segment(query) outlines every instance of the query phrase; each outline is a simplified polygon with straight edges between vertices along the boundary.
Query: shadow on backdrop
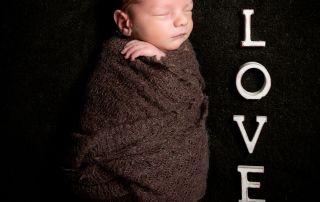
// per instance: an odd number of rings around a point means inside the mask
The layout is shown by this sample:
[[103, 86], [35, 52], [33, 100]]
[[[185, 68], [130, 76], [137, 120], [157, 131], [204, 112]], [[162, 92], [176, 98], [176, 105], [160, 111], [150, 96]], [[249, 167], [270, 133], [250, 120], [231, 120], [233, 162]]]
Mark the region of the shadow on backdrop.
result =
[[[82, 201], [78, 198], [68, 189], [68, 184], [64, 180], [63, 172], [62, 171], [64, 163], [65, 153], [69, 146], [69, 137], [71, 133], [79, 131], [79, 122], [85, 100], [84, 99], [85, 88], [89, 78], [99, 59], [103, 42], [116, 33], [116, 27], [113, 18], [113, 12], [118, 6], [117, 0], [112, 2], [99, 0], [94, 6], [94, 13], [89, 14], [94, 14], [96, 21], [95, 38], [87, 39], [95, 42], [88, 59], [86, 65], [81, 67], [82, 71], [79, 74], [77, 79], [71, 87], [68, 95], [65, 99], [65, 102], [61, 112], [59, 127], [56, 135], [54, 135], [54, 143], [51, 149], [52, 155], [55, 159], [55, 165], [51, 166], [57, 169], [56, 175], [58, 180], [55, 184], [62, 187], [61, 190], [60, 199], [65, 199], [69, 201]], [[61, 150], [57, 148], [63, 148]]]

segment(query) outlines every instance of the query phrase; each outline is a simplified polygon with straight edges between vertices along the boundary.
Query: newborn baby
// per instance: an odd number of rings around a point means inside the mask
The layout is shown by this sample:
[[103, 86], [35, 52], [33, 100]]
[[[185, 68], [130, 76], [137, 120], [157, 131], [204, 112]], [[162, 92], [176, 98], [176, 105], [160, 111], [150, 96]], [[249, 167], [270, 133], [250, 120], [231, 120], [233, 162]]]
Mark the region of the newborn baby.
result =
[[200, 200], [205, 195], [209, 160], [208, 138], [206, 128], [206, 120], [208, 112], [208, 98], [203, 92], [205, 84], [199, 70], [199, 66], [192, 46], [188, 39], [193, 27], [192, 16], [193, 0], [123, 0], [120, 8], [114, 12], [114, 19], [122, 35], [113, 37], [105, 42], [100, 60], [89, 81], [86, 93], [86, 100], [81, 118], [81, 130], [72, 134], [72, 141], [65, 171], [68, 181], [73, 192], [86, 199], [108, 201], [172, 201], [191, 202]]

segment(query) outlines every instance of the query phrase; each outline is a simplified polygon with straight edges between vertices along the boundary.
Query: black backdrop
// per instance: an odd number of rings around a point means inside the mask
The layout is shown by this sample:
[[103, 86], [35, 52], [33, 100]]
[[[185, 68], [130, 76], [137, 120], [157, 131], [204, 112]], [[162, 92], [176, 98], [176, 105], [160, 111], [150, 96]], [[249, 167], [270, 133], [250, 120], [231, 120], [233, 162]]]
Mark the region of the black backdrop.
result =
[[[265, 173], [249, 176], [250, 181], [261, 181], [261, 188], [249, 190], [250, 198], [262, 198], [268, 201], [305, 201], [312, 196], [317, 197], [319, 188], [319, 129], [319, 90], [320, 84], [319, 63], [319, 3], [315, 1], [292, 0], [288, 1], [254, 0], [241, 1], [229, 0], [220, 1], [196, 0], [194, 15], [195, 27], [191, 37], [207, 85], [206, 92], [210, 97], [209, 115], [207, 123], [210, 137], [210, 148], [211, 154], [207, 193], [203, 201], [238, 201], [241, 197], [241, 188], [240, 173], [236, 171], [238, 165], [264, 166]], [[65, 199], [71, 202], [73, 198], [64, 186], [59, 169], [65, 138], [77, 125], [77, 119], [82, 102], [81, 96], [87, 79], [97, 59], [102, 42], [114, 33], [111, 14], [112, 2], [99, 0], [83, 1], [60, 0], [42, 1], [30, 0], [28, 1], [14, 1], [1, 5], [1, 83], [2, 91], [1, 118], [2, 155], [1, 166], [4, 170], [1, 182], [5, 192], [0, 198], [1, 201], [58, 201]], [[265, 66], [271, 75], [272, 85], [269, 94], [260, 100], [246, 100], [239, 95], [235, 86], [235, 77], [241, 64], [254, 60]], [[233, 120], [233, 115], [243, 115], [247, 118], [244, 124], [248, 134], [252, 136], [257, 126], [255, 119], [257, 115], [268, 116], [268, 121], [264, 126], [253, 154], [248, 153], [237, 124]], [[240, 41], [244, 39], [242, 9], [254, 9], [255, 13], [252, 17], [252, 39], [266, 41], [266, 48], [240, 48]], [[250, 71], [244, 76], [243, 85], [249, 90], [258, 90], [262, 84], [263, 78], [258, 71]]]

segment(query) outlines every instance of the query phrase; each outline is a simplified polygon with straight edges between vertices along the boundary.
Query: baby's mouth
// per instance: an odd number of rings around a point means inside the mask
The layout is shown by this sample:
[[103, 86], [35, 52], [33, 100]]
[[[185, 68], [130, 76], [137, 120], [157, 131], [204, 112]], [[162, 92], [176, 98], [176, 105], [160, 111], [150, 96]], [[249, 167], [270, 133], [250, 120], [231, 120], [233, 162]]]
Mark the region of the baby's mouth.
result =
[[181, 38], [185, 36], [187, 34], [185, 33], [182, 33], [178, 34], [172, 37], [172, 38], [176, 39], [174, 38]]

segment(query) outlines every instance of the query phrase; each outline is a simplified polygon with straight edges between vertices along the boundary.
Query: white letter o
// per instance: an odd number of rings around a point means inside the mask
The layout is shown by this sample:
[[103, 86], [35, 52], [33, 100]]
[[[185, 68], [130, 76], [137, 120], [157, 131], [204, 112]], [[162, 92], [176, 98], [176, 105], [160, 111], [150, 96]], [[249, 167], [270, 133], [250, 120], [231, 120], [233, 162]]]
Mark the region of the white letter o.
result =
[[[241, 96], [247, 99], [256, 99], [254, 100], [260, 99], [265, 96], [266, 96], [269, 91], [271, 87], [271, 79], [269, 74], [267, 70], [264, 66], [259, 63], [255, 62], [247, 62], [241, 66], [239, 72], [237, 73], [236, 80], [236, 85], [237, 89]], [[242, 85], [241, 82], [243, 76], [246, 71], [250, 69], [257, 69], [259, 70], [263, 73], [264, 77], [264, 83], [261, 89], [255, 92], [250, 92], [245, 90]]]

